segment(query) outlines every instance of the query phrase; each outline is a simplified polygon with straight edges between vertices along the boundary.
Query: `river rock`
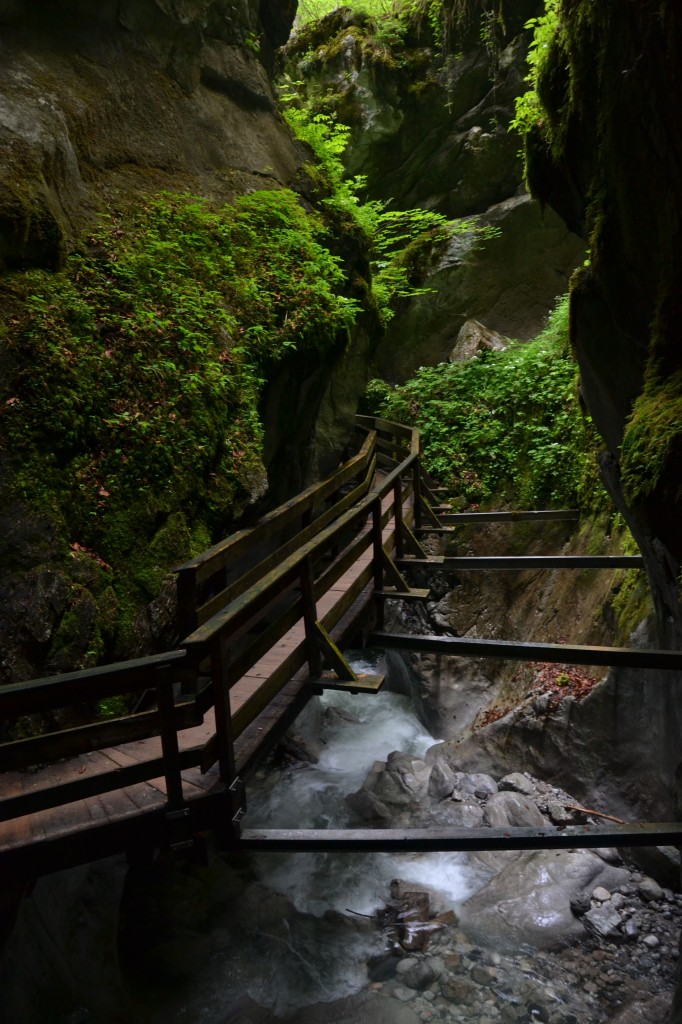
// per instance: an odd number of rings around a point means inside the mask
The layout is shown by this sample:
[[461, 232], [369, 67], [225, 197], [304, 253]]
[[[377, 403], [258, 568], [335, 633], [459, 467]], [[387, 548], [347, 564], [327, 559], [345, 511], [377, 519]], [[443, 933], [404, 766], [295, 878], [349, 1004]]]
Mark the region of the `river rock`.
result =
[[498, 792], [498, 785], [490, 775], [483, 773], [475, 773], [469, 774], [461, 772], [455, 772], [455, 784], [457, 789], [462, 793], [474, 796], [478, 799], [484, 800]]
[[498, 948], [515, 948], [524, 943], [547, 949], [556, 948], [576, 940], [584, 934], [584, 927], [571, 911], [570, 901], [578, 892], [593, 888], [596, 881], [613, 887], [628, 877], [626, 871], [608, 866], [588, 851], [540, 851], [526, 854], [507, 866], [482, 889], [462, 905], [460, 925], [478, 943], [494, 942]]
[[621, 917], [608, 901], [591, 909], [583, 916], [582, 920], [591, 932], [600, 938], [611, 941], [622, 939], [621, 924]]
[[682, 874], [681, 859], [680, 852], [677, 848], [668, 846], [656, 846], [654, 847], [643, 847], [625, 848], [620, 851], [623, 858], [628, 862], [636, 865], [660, 885], [678, 892], [680, 891]]
[[506, 775], [498, 782], [498, 791], [512, 791], [520, 793], [526, 796], [532, 796], [535, 791], [535, 785], [533, 781], [524, 775], [518, 772], [514, 772]]
[[419, 1019], [414, 1011], [403, 1003], [375, 992], [364, 993], [331, 1002], [315, 1004], [298, 1010], [294, 1016], [287, 1018], [287, 1024], [419, 1024]]
[[397, 972], [405, 985], [414, 990], [425, 990], [432, 982], [436, 980], [437, 974], [429, 959], [413, 959], [405, 962], [410, 964], [401, 973], [399, 964]]
[[431, 798], [435, 800], [442, 800], [450, 796], [455, 788], [456, 776], [452, 769], [445, 760], [439, 760], [433, 767], [429, 780], [428, 787], [428, 793]]
[[510, 791], [504, 791], [493, 795], [487, 802], [485, 808], [485, 820], [488, 825], [497, 828], [546, 826], [545, 819], [534, 802], [521, 793]]
[[647, 901], [657, 901], [663, 898], [663, 891], [655, 880], [647, 877], [643, 879], [639, 886], [639, 893], [642, 898]]

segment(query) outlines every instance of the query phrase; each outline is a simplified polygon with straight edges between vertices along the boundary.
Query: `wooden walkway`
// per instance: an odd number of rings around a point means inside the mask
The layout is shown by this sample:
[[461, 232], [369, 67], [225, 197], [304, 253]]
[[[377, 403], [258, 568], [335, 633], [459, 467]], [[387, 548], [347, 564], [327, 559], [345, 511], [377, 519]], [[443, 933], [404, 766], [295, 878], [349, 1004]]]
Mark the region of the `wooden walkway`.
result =
[[[641, 564], [640, 558], [450, 559], [427, 556], [418, 538], [425, 533], [451, 532], [462, 521], [575, 519], [576, 512], [563, 510], [454, 515], [442, 512], [433, 486], [419, 467], [419, 433], [401, 425], [361, 417], [357, 454], [330, 476], [178, 569], [178, 649], [139, 660], [0, 688], [0, 714], [8, 718], [96, 701], [115, 694], [152, 693], [152, 708], [123, 717], [0, 745], [0, 863], [8, 878], [24, 879], [123, 850], [132, 855], [163, 846], [198, 849], [210, 839], [225, 848], [504, 849], [613, 845], [615, 829], [531, 830], [532, 834], [429, 830], [428, 834], [382, 830], [335, 832], [241, 830], [245, 780], [278, 741], [312, 694], [329, 687], [376, 693], [382, 677], [356, 675], [341, 653], [347, 642], [369, 637], [379, 646], [469, 655], [598, 664], [643, 664], [682, 669], [682, 652], [659, 652], [391, 634], [382, 629], [385, 599], [424, 600], [430, 591], [410, 585], [403, 573], [470, 569], [494, 571], [529, 568], [611, 568]], [[629, 845], [668, 843], [682, 838], [682, 825], [666, 824], [633, 826], [617, 839]]]
[[[164, 773], [164, 743], [161, 734], [147, 735], [44, 764], [37, 760], [46, 754], [41, 740], [0, 746], [0, 769], [18, 759], [23, 768], [0, 773], [0, 863], [30, 875], [147, 842], [153, 834], [179, 848], [192, 842], [198, 829], [215, 827], [216, 810], [227, 827], [240, 802], [240, 793], [225, 794], [225, 759], [230, 774], [245, 777], [265, 756], [312, 695], [326, 687], [376, 692], [382, 680], [349, 672], [337, 647], [372, 627], [376, 574], [374, 568], [377, 524], [372, 519], [371, 502], [351, 534], [352, 558], [335, 551], [325, 567], [330, 583], [317, 600], [312, 592], [307, 597], [322, 642], [311, 652], [310, 618], [302, 600], [291, 601], [296, 588], [287, 585], [290, 600], [284, 616], [286, 628], [251, 665], [242, 653], [245, 671], [229, 666], [230, 753], [221, 755], [210, 664], [205, 642], [216, 626], [203, 609], [216, 607], [215, 595], [202, 600], [198, 584], [216, 576], [215, 549], [178, 571], [182, 623], [202, 624], [184, 641], [182, 650], [144, 661], [149, 685], [157, 669], [167, 674], [166, 691], [176, 690], [173, 708], [195, 722], [178, 731], [175, 758], [179, 771], [174, 788]], [[265, 525], [243, 532], [218, 552], [218, 572], [225, 572], [221, 557], [226, 549], [237, 564], [242, 550], [271, 537], [297, 517], [308, 519], [309, 546], [317, 546], [316, 532], [333, 525], [387, 477], [376, 474], [375, 438], [360, 452], [349, 495], [355, 501], [339, 500], [333, 516], [314, 507], [331, 490], [325, 482], [266, 518]], [[388, 556], [395, 550], [395, 491], [391, 488], [373, 503], [381, 509], [380, 544]], [[274, 550], [279, 569], [287, 557], [299, 560], [300, 532], [294, 545], [275, 541]], [[412, 520], [412, 492], [402, 487], [399, 520], [406, 528]], [[349, 472], [334, 474], [334, 497], [348, 482]], [[247, 569], [246, 584], [263, 588], [262, 574]], [[32, 684], [0, 690], [0, 697], [18, 697]], [[179, 683], [187, 690], [187, 676], [194, 694], [178, 698]], [[228, 598], [243, 589], [238, 581], [228, 588]], [[68, 749], [68, 737], [61, 737], [54, 750]], [[228, 639], [234, 643], [243, 627], [239, 622]], [[73, 673], [60, 680], [89, 676], [93, 673]], [[312, 573], [309, 583], [313, 591], [317, 580]], [[192, 608], [186, 605], [191, 588]], [[186, 576], [194, 576], [190, 589]]]

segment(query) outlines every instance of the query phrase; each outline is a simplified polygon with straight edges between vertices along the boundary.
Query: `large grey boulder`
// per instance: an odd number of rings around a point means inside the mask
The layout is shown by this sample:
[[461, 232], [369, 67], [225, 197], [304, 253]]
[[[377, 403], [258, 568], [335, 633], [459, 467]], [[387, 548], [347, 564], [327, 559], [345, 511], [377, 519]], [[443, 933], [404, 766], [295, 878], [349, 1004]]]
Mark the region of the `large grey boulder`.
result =
[[467, 361], [475, 357], [479, 352], [492, 351], [503, 351], [507, 346], [509, 339], [495, 331], [491, 330], [477, 320], [472, 319], [465, 322], [460, 329], [455, 345], [449, 357], [449, 362], [458, 362]]
[[586, 850], [529, 852], [502, 869], [485, 887], [463, 904], [459, 924], [477, 943], [490, 943], [511, 950], [523, 943], [546, 949], [554, 949], [578, 940], [585, 934], [584, 926], [573, 914], [569, 901], [579, 892], [602, 885], [612, 890], [629, 878], [628, 872], [605, 864], [599, 857]]

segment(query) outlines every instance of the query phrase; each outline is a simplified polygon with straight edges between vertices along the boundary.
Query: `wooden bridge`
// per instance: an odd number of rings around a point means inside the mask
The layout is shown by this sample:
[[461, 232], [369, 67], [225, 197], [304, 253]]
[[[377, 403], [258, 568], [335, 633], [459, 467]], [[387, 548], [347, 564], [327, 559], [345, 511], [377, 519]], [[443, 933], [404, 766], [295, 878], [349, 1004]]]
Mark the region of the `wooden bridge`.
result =
[[682, 652], [590, 647], [396, 634], [384, 630], [384, 602], [389, 599], [424, 601], [430, 591], [409, 584], [412, 566], [427, 571], [641, 566], [639, 557], [439, 558], [428, 556], [419, 539], [426, 533], [455, 531], [459, 523], [511, 520], [577, 519], [574, 511], [449, 514], [420, 466], [419, 432], [385, 421], [358, 416], [357, 453], [328, 478], [182, 566], [178, 571], [178, 649], [146, 658], [0, 688], [0, 713], [8, 720], [76, 705], [90, 705], [114, 695], [146, 694], [146, 710], [0, 745], [0, 862], [5, 878], [25, 879], [121, 851], [133, 855], [162, 847], [200, 851], [213, 843], [224, 849], [317, 849], [442, 850], [557, 848], [675, 844], [682, 842], [682, 823], [497, 829], [357, 830], [244, 830], [239, 823], [245, 808], [245, 782], [312, 696], [328, 687], [376, 693], [383, 677], [356, 675], [341, 653], [348, 641], [460, 655], [681, 670]]

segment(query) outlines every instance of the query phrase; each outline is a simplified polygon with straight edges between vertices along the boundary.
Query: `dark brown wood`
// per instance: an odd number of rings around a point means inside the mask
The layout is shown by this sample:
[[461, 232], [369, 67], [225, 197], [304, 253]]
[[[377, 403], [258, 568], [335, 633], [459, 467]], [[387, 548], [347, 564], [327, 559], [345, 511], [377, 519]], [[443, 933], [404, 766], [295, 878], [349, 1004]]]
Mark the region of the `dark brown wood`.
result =
[[608, 647], [480, 639], [472, 639], [464, 637], [441, 637], [430, 635], [394, 634], [376, 630], [369, 637], [369, 644], [377, 647], [435, 653], [459, 657], [498, 658], [502, 659], [602, 666], [649, 668], [678, 670], [682, 669], [682, 651]]
[[[295, 552], [304, 544], [315, 539], [319, 532], [350, 508], [367, 493], [371, 479], [369, 475], [358, 487], [341, 499], [330, 509], [317, 518], [311, 526], [296, 535], [223, 590], [202, 604], [197, 613], [197, 626], [206, 622], [262, 578], [281, 564], [283, 560]], [[373, 476], [376, 463], [374, 458], [370, 464], [370, 471]]]
[[414, 432], [414, 430], [408, 426], [390, 421], [377, 417], [367, 416], [358, 414], [355, 421], [369, 430], [374, 430], [381, 433], [404, 438], [411, 442]]
[[158, 670], [157, 698], [161, 740], [168, 805], [170, 809], [175, 809], [181, 806], [183, 802], [183, 794], [181, 772], [181, 764], [177, 732], [175, 724], [174, 705], [172, 682], [169, 678], [167, 670]]
[[324, 656], [337, 676], [339, 680], [343, 681], [356, 680], [358, 677], [330, 636], [319, 621], [314, 622], [314, 628], [317, 638], [319, 647]]
[[[435, 565], [430, 559], [413, 560], [411, 564], [424, 568], [435, 568], [439, 571], [512, 571], [562, 569], [601, 569], [614, 570], [619, 568], [630, 569], [643, 567], [643, 560], [641, 556], [606, 555], [599, 556], [577, 555], [554, 555], [550, 556], [465, 556], [445, 557]], [[418, 532], [425, 533], [441, 532], [427, 527]]]
[[409, 829], [362, 829], [276, 830], [254, 829], [242, 830], [239, 839], [240, 848], [250, 850], [291, 852], [320, 851], [374, 851], [387, 852], [458, 851], [572, 849], [631, 846], [682, 845], [682, 823], [639, 823], [622, 826], [583, 825], [501, 829], [480, 827]]
[[[372, 560], [373, 570], [373, 582], [375, 591], [382, 591], [384, 584], [384, 566], [383, 533], [381, 507], [381, 502], [377, 499], [372, 507], [372, 534], [373, 556]], [[383, 604], [379, 601], [376, 612], [378, 629], [383, 627]]]
[[155, 670], [164, 666], [181, 666], [186, 658], [186, 651], [178, 650], [148, 657], [29, 681], [0, 687], [0, 715], [7, 717], [32, 713], [83, 702], [92, 702], [111, 696], [135, 692], [155, 686]]
[[234, 761], [234, 752], [232, 716], [230, 704], [230, 683], [227, 658], [222, 635], [217, 633], [212, 639], [210, 649], [212, 682], [214, 699], [217, 746], [217, 756], [220, 778], [224, 785], [229, 786], [236, 776]]
[[[18, 770], [60, 758], [76, 756], [83, 753], [159, 735], [158, 715], [156, 711], [149, 711], [122, 718], [112, 719], [16, 741], [0, 744], [0, 772]], [[174, 716], [175, 729], [180, 730], [202, 723], [202, 715], [195, 702], [186, 702], [175, 707]]]
[[421, 528], [422, 524], [422, 511], [423, 505], [421, 493], [421, 469], [418, 460], [415, 460], [412, 473], [412, 481], [413, 499], [415, 532]]
[[[42, 788], [0, 801], [0, 822], [32, 814], [91, 797], [123, 789], [164, 775], [164, 761], [162, 757], [149, 760], [145, 760], [120, 768], [83, 777], [71, 782]], [[192, 749], [180, 753], [180, 761], [183, 769], [192, 767], [199, 764], [199, 753]]]
[[264, 516], [256, 526], [236, 532], [177, 569], [179, 574], [194, 570], [197, 582], [201, 582], [214, 574], [217, 570], [228, 566], [255, 545], [269, 538], [298, 519], [305, 509], [319, 503], [354, 477], [365, 470], [372, 457], [375, 439], [371, 432], [364, 442], [360, 452], [322, 482], [314, 485]]
[[405, 540], [403, 517], [403, 504], [402, 481], [399, 477], [395, 482], [394, 487], [394, 494], [393, 505], [395, 525], [394, 529], [395, 533], [396, 557], [403, 557]]
[[444, 513], [440, 517], [444, 525], [455, 525], [471, 523], [510, 522], [559, 521], [578, 521], [580, 517], [579, 510], [520, 510], [518, 511], [502, 511], [455, 513]]
[[418, 600], [427, 600], [432, 592], [428, 589], [413, 588], [405, 590], [385, 590], [376, 592], [375, 596], [387, 599], [389, 598], [394, 599], [410, 601]]
[[301, 600], [306, 640], [307, 658], [311, 677], [318, 677], [321, 673], [322, 661], [317, 632], [317, 610], [315, 598], [314, 575], [312, 560], [307, 557], [300, 566]]

